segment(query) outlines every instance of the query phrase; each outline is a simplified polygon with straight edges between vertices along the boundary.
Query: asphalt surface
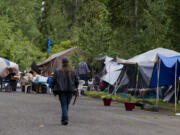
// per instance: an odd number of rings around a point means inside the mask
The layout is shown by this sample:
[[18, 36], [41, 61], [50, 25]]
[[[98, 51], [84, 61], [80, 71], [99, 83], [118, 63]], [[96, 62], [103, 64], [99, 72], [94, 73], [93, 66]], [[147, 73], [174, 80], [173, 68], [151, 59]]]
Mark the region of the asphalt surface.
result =
[[124, 106], [121, 104], [113, 103], [111, 107], [104, 107], [102, 101], [85, 97], [80, 97], [77, 102], [75, 106], [70, 106], [69, 118], [70, 120], [68, 126], [61, 126], [60, 121], [61, 114], [60, 105], [58, 99], [51, 95], [35, 94], [11, 93], [4, 93], [0, 92], [0, 135], [178, 135], [180, 132], [180, 117], [174, 116], [170, 114], [162, 112], [153, 112], [143, 111], [139, 109], [136, 109], [131, 112], [125, 111]]

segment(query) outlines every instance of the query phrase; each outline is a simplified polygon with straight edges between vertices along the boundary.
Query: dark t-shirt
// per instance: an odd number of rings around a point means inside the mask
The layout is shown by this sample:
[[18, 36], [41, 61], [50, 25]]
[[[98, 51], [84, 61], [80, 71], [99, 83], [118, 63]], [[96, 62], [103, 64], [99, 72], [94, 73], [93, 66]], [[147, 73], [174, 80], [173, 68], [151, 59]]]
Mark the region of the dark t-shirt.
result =
[[11, 77], [15, 75], [15, 73], [12, 73], [8, 74], [8, 76], [4, 79], [8, 80], [12, 80]]

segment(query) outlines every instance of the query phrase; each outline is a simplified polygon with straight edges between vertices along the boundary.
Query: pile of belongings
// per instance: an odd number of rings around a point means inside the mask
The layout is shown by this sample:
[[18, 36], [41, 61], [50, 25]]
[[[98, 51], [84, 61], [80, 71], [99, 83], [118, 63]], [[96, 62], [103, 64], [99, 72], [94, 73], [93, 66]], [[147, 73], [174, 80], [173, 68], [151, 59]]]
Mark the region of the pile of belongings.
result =
[[32, 83], [33, 79], [33, 75], [30, 73], [26, 73], [25, 76], [24, 75], [21, 79], [21, 86], [27, 85], [31, 83]]
[[4, 78], [7, 77], [10, 72], [8, 71], [11, 70], [12, 70], [13, 73], [18, 73], [19, 71], [19, 66], [15, 63], [4, 58], [0, 58], [0, 77]]

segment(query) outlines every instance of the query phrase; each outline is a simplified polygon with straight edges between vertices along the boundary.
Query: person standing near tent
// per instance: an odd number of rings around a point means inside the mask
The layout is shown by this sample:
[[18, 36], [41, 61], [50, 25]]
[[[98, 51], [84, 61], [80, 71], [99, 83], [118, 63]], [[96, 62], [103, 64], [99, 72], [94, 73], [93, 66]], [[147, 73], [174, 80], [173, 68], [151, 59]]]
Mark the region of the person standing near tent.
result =
[[15, 75], [17, 74], [12, 71], [14, 70], [10, 68], [9, 71], [9, 73], [7, 77], [5, 78], [11, 82], [9, 83], [11, 87], [11, 89], [12, 91], [16, 91], [17, 84], [17, 80], [21, 78], [20, 77]]
[[78, 79], [71, 66], [69, 63], [69, 60], [67, 58], [63, 58], [62, 61], [62, 68], [55, 71], [53, 81], [53, 94], [59, 96], [59, 99], [61, 106], [62, 113], [61, 122], [62, 125], [67, 125], [68, 123], [68, 115], [69, 105], [71, 101], [72, 97], [73, 94], [77, 93], [77, 88], [79, 84], [79, 83]]
[[52, 85], [53, 81], [54, 75], [53, 71], [49, 77], [48, 76], [47, 82], [49, 86], [48, 85], [49, 89], [49, 93], [51, 93], [52, 86], [53, 84]]
[[85, 61], [81, 61], [78, 65], [78, 69], [77, 70], [80, 80], [84, 80], [85, 82], [85, 86], [87, 86], [88, 75], [90, 72], [89, 68], [88, 67], [88, 66]]

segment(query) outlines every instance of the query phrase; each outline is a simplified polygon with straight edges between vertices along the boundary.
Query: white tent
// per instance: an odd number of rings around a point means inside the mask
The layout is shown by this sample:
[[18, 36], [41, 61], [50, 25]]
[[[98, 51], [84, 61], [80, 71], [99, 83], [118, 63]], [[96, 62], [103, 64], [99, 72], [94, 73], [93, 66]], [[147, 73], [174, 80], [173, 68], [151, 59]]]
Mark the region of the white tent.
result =
[[144, 53], [138, 55], [134, 57], [127, 60], [120, 59], [116, 60], [120, 63], [127, 63], [131, 64], [135, 63], [133, 64], [137, 63], [139, 64], [144, 63], [148, 63], [152, 62], [154, 63], [156, 61], [157, 55], [158, 54], [168, 57], [170, 57], [180, 55], [180, 53], [179, 53], [175, 51], [163, 48], [157, 48], [152, 50], [151, 50]]
[[[141, 82], [142, 85], [142, 79], [146, 84], [145, 86], [140, 86], [143, 88], [147, 88], [147, 84], [149, 85], [150, 83], [151, 78], [153, 70], [154, 65], [155, 61], [156, 63], [157, 55], [160, 54], [167, 57], [175, 56], [180, 55], [180, 53], [179, 53], [175, 51], [163, 48], [157, 48], [138, 55], [134, 57], [127, 60], [125, 60], [117, 58], [117, 62], [121, 64], [126, 65], [124, 68], [128, 66], [128, 65], [137, 64], [138, 64], [137, 70], [137, 76], [132, 76], [134, 77], [128, 75], [127, 77], [128, 70], [123, 70], [120, 75], [122, 79], [118, 79], [120, 85], [121, 85], [123, 80], [128, 80], [129, 78], [133, 79], [136, 84], [137, 84]], [[138, 88], [138, 86], [137, 85], [134, 87], [134, 85], [128, 84], [133, 82], [128, 82], [126, 81], [129, 87], [127, 88], [135, 88], [135, 87]], [[141, 79], [140, 77], [141, 81], [135, 79], [140, 78], [138, 78], [141, 73], [141, 77], [142, 75]], [[116, 90], [120, 87], [118, 84], [118, 88], [117, 86]], [[126, 77], [123, 76], [125, 76], [126, 74]], [[131, 87], [132, 85], [133, 87]], [[126, 78], [128, 79], [125, 79]]]

